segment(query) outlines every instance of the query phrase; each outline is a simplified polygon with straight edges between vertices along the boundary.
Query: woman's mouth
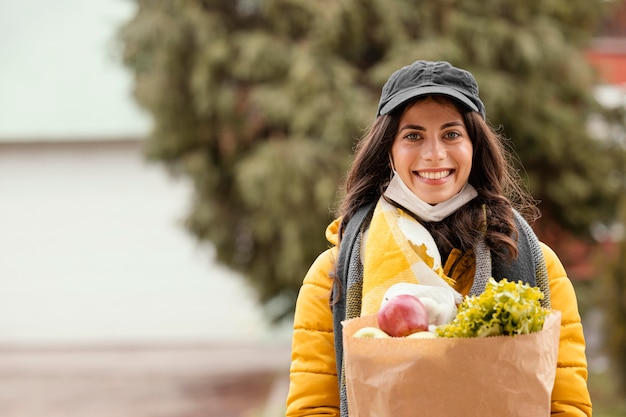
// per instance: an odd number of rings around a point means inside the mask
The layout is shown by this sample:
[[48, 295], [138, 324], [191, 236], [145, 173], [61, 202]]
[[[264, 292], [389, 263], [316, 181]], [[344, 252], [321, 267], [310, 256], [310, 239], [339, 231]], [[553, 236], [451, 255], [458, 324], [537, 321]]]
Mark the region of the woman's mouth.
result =
[[431, 180], [438, 180], [447, 177], [451, 174], [451, 170], [444, 170], [442, 171], [435, 171], [437, 172], [429, 171], [419, 171], [418, 170], [417, 175], [423, 178]]

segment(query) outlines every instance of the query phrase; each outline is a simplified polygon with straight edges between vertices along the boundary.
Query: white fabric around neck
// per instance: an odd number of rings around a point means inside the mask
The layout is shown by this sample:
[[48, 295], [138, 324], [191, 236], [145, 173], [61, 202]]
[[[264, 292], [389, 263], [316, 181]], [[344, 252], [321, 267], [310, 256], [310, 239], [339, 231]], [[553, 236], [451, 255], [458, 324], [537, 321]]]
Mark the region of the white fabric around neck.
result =
[[477, 192], [471, 184], [467, 183], [461, 191], [446, 201], [433, 205], [431, 205], [422, 200], [409, 189], [399, 176], [394, 170], [394, 175], [383, 195], [405, 208], [421, 219], [426, 221], [437, 222], [444, 219], [477, 196]]

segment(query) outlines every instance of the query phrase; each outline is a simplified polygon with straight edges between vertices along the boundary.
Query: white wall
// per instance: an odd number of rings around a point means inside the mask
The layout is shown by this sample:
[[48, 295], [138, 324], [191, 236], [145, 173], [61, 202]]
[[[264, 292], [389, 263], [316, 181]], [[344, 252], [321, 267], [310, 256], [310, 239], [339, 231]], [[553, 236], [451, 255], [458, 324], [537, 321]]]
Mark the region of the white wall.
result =
[[66, 343], [236, 340], [287, 340], [288, 330], [270, 331], [248, 292], [235, 274], [214, 264], [207, 250], [197, 247], [192, 237], [182, 228], [181, 221], [188, 203], [190, 190], [187, 184], [170, 178], [161, 166], [145, 164], [139, 142], [0, 144], [0, 343]]

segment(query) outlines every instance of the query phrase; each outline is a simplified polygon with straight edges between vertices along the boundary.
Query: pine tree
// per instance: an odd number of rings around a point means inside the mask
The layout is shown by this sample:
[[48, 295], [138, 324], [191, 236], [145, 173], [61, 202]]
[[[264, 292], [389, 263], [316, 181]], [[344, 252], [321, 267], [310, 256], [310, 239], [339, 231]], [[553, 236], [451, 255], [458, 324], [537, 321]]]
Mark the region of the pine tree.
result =
[[274, 318], [289, 316], [304, 274], [317, 255], [328, 246], [323, 233], [337, 201], [339, 185], [350, 161], [353, 146], [374, 115], [381, 86], [392, 71], [417, 59], [447, 60], [476, 74], [491, 123], [503, 126], [526, 169], [529, 185], [548, 221], [584, 236], [592, 222], [611, 217], [617, 190], [607, 179], [612, 170], [619, 170], [624, 149], [589, 136], [587, 118], [598, 110], [591, 95], [595, 77], [581, 52], [607, 5], [604, 0], [479, 0], [423, 2], [404, 0], [137, 0], [137, 15], [120, 29], [124, 63], [135, 75], [135, 99], [151, 114], [155, 125], [146, 143], [148, 157], [164, 163], [173, 173], [192, 179], [195, 192], [186, 223], [193, 235], [216, 248], [218, 260], [241, 272]]

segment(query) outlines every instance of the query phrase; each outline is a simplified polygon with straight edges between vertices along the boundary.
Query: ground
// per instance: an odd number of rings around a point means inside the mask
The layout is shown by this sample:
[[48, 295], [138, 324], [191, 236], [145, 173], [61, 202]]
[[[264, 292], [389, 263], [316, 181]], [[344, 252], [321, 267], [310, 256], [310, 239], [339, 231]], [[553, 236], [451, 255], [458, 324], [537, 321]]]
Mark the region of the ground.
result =
[[284, 414], [284, 403], [288, 383], [289, 349], [285, 346], [171, 346], [147, 347], [26, 349], [22, 348], [0, 348], [0, 415], [4, 417], [232, 417], [277, 417]]

